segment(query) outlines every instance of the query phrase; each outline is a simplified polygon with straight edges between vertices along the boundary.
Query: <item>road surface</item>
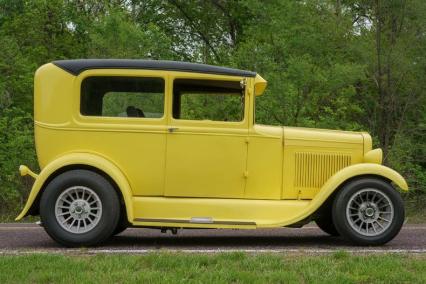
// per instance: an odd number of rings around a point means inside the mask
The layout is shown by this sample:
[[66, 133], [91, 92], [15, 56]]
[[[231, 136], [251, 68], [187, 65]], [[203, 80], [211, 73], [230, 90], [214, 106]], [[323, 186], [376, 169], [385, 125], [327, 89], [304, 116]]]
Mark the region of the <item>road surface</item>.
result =
[[[377, 247], [355, 247], [341, 238], [328, 236], [314, 225], [309, 225], [299, 229], [286, 228], [278, 229], [238, 230], [200, 230], [196, 229], [188, 230], [180, 230], [177, 235], [172, 235], [169, 231], [165, 234], [155, 229], [142, 229], [130, 228], [110, 240], [101, 246], [84, 250], [85, 253], [143, 253], [160, 250], [194, 252], [246, 251], [251, 252], [291, 252], [312, 253], [331, 252], [339, 250], [346, 250], [350, 252], [359, 253], [405, 252], [412, 253], [426, 253], [426, 223], [417, 225], [405, 225], [397, 237], [386, 245]], [[54, 242], [45, 232], [43, 228], [35, 224], [28, 224], [19, 223], [15, 224], [0, 224], [0, 254], [38, 252], [82, 252], [82, 249], [66, 249]]]

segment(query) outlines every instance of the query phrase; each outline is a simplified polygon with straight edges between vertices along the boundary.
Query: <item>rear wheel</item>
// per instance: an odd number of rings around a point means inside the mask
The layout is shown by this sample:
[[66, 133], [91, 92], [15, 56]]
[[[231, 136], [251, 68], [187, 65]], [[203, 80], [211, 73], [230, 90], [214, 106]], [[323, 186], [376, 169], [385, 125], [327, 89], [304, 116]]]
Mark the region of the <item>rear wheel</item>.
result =
[[120, 213], [120, 217], [116, 227], [113, 233], [113, 235], [117, 235], [121, 233], [126, 230], [129, 226], [130, 225], [127, 219], [127, 215], [125, 211], [125, 207], [124, 205]]
[[333, 221], [338, 232], [344, 237], [359, 245], [380, 245], [388, 242], [394, 238], [400, 230], [403, 224], [405, 214], [403, 201], [399, 193], [388, 183], [382, 180], [374, 178], [362, 178], [351, 182], [344, 186], [337, 194], [333, 204]]
[[120, 214], [120, 206], [118, 197], [112, 185], [102, 176], [94, 172], [86, 170], [72, 170], [57, 176], [48, 184], [43, 193], [40, 202], [40, 214], [41, 220], [46, 231], [55, 241], [69, 247], [82, 246], [89, 246], [98, 244], [104, 241], [111, 236], [117, 226]]

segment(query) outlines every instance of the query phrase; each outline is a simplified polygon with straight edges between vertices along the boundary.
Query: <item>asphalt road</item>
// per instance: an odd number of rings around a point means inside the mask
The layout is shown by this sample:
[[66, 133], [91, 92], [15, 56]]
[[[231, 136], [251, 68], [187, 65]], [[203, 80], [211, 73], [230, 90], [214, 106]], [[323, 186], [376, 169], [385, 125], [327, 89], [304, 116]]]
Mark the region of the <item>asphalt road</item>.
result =
[[[426, 224], [418, 225], [405, 225], [397, 237], [386, 245], [377, 247], [356, 247], [352, 246], [341, 238], [328, 236], [314, 225], [309, 225], [299, 229], [286, 228], [278, 229], [238, 230], [200, 230], [196, 229], [188, 230], [180, 230], [176, 236], [168, 232], [164, 234], [155, 229], [141, 229], [131, 228], [116, 236], [101, 246], [84, 250], [88, 253], [144, 253], [159, 250], [183, 251], [196, 252], [239, 251], [260, 252], [264, 251], [277, 252], [302, 252], [313, 253], [330, 252], [338, 250], [345, 250], [356, 253], [371, 252], [399, 252], [426, 253]], [[81, 251], [81, 249], [66, 249], [57, 244], [45, 233], [44, 229], [34, 224], [24, 224], [0, 224], [0, 253], [54, 252], [70, 252]]]

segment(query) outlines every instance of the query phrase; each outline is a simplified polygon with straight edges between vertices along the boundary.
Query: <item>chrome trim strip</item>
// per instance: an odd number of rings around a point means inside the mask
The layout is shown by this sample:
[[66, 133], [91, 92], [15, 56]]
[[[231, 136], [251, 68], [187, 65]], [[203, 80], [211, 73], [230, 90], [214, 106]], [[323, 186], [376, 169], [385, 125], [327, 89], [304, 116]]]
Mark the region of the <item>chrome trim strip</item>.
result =
[[190, 220], [180, 219], [169, 219], [141, 218], [135, 218], [134, 221], [137, 222], [152, 222], [157, 223], [155, 222], [162, 223], [171, 223], [200, 224], [212, 224], [233, 225], [256, 225], [256, 223], [255, 222], [235, 221], [213, 221], [209, 223], [196, 223]]

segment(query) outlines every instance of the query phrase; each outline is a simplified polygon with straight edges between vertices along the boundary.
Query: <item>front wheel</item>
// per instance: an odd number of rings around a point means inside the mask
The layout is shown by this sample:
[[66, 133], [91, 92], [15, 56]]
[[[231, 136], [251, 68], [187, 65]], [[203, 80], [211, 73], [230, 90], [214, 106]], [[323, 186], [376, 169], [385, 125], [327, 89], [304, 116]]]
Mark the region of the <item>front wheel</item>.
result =
[[337, 230], [342, 236], [358, 245], [379, 245], [387, 243], [397, 235], [403, 224], [405, 213], [403, 201], [399, 193], [388, 183], [382, 180], [374, 178], [362, 178], [348, 183], [339, 191], [333, 203], [333, 222]]
[[329, 212], [325, 212], [318, 217], [315, 221], [315, 222], [320, 229], [324, 232], [332, 236], [339, 236], [339, 234], [333, 222], [331, 214], [331, 208], [327, 211]]
[[86, 170], [72, 170], [61, 174], [56, 177], [48, 184], [43, 193], [40, 202], [40, 214], [41, 220], [46, 231], [55, 241], [69, 247], [82, 246], [90, 246], [95, 245], [104, 241], [111, 236], [117, 226], [120, 214], [120, 206], [118, 197], [112, 185], [102, 176], [94, 172]]

